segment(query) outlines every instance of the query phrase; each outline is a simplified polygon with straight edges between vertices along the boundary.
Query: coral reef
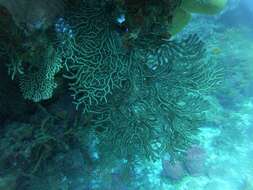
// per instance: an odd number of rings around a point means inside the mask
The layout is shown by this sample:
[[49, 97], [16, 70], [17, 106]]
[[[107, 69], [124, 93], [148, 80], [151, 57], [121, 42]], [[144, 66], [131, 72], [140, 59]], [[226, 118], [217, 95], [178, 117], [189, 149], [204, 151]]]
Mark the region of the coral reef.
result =
[[[7, 2], [0, 0], [0, 4], [6, 6], [1, 13], [0, 24], [4, 26], [0, 28], [0, 58], [4, 63], [4, 69], [15, 87], [20, 90], [24, 102], [35, 107], [34, 112], [28, 117], [19, 122], [5, 120], [5, 125], [1, 129], [0, 151], [5, 152], [0, 157], [0, 165], [4, 171], [9, 169], [19, 171], [19, 182], [23, 189], [41, 188], [39, 183], [29, 186], [29, 181], [37, 180], [38, 176], [52, 173], [45, 163], [54, 164], [58, 161], [63, 162], [65, 166], [59, 164], [57, 169], [66, 174], [64, 166], [74, 172], [80, 173], [79, 167], [87, 171], [87, 175], [95, 176], [103, 168], [107, 168], [111, 175], [111, 181], [130, 179], [135, 172], [134, 164], [144, 161], [155, 161], [165, 154], [169, 154], [171, 163], [183, 158], [188, 149], [196, 141], [195, 137], [201, 124], [205, 119], [211, 103], [207, 96], [216, 90], [220, 85], [223, 78], [223, 69], [219, 63], [206, 48], [206, 44], [196, 34], [188, 34], [186, 38], [170, 38], [185, 27], [191, 18], [191, 12], [183, 8], [182, 2], [178, 0], [165, 0], [161, 1], [145, 0], [140, 1], [130, 0], [107, 1], [103, 0], [65, 1], [67, 9], [57, 18], [59, 9], [53, 5], [48, 9], [44, 7], [44, 1], [35, 11], [33, 17], [19, 17], [15, 6], [10, 9]], [[116, 160], [125, 163], [124, 174], [119, 175], [114, 171], [110, 171]], [[173, 170], [180, 170], [181, 166], [165, 164]], [[82, 161], [84, 156], [92, 169], [86, 168]], [[55, 181], [52, 186], [57, 186], [67, 180], [63, 177], [62, 181]], [[77, 165], [72, 165], [72, 160], [81, 158]], [[32, 7], [37, 5], [27, 0], [27, 5]], [[75, 183], [85, 185], [95, 186], [80, 181]], [[7, 96], [1, 91], [0, 100]], [[184, 175], [175, 174], [174, 178], [179, 178]], [[67, 189], [72, 184], [63, 184]], [[58, 10], [47, 15], [47, 11]], [[24, 20], [26, 27], [20, 25]], [[76, 179], [66, 175], [73, 181]], [[166, 176], [170, 175], [166, 169]]]
[[[55, 24], [55, 35], [49, 35], [51, 31], [38, 31], [28, 37], [17, 27], [13, 34], [18, 40], [14, 41], [18, 46], [12, 43], [9, 63], [7, 64], [9, 73], [12, 79], [18, 80], [23, 97], [34, 102], [50, 99], [56, 87], [55, 76], [65, 66], [62, 73], [69, 86], [77, 109], [82, 111], [87, 118], [89, 127], [93, 130], [99, 139], [99, 145], [101, 152], [105, 155], [108, 150], [123, 158], [131, 156], [138, 152], [139, 156], [154, 159], [164, 152], [168, 152], [175, 158], [179, 156], [192, 141], [192, 137], [196, 132], [199, 124], [205, 117], [204, 113], [208, 108], [208, 100], [204, 97], [218, 85], [222, 78], [222, 70], [212, 58], [206, 57], [204, 43], [195, 35], [191, 35], [182, 41], [170, 40], [168, 35], [161, 38], [159, 32], [153, 31], [151, 25], [144, 23], [141, 27], [141, 35], [132, 41], [130, 46], [126, 46], [125, 36], [118, 32], [115, 26], [114, 13], [118, 10], [113, 3], [98, 3], [95, 8], [91, 2], [87, 1], [76, 5], [72, 5], [66, 13], [65, 19], [61, 18]], [[150, 1], [146, 4], [126, 1], [125, 5], [130, 13], [133, 8], [138, 7], [143, 13], [153, 6], [155, 13], [162, 4], [154, 4]], [[176, 9], [180, 3], [176, 1], [167, 8], [172, 10]], [[166, 10], [162, 10], [159, 14], [154, 14], [153, 20]], [[6, 44], [13, 41], [7, 38]], [[152, 21], [149, 16], [145, 19]]]

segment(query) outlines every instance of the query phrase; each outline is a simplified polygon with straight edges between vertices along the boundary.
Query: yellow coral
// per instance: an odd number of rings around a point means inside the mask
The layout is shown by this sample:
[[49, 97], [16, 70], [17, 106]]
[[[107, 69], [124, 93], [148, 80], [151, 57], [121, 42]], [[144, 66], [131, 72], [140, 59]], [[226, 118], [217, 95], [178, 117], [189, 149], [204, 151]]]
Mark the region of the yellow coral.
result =
[[197, 13], [202, 14], [213, 15], [218, 13], [222, 10], [223, 10], [226, 5], [228, 0], [182, 0], [182, 3], [180, 7], [175, 10], [172, 21], [168, 29], [171, 34], [174, 35], [179, 32], [190, 22], [191, 18], [191, 13]]
[[190, 22], [191, 18], [191, 14], [187, 12], [181, 8], [177, 8], [172, 19], [172, 21], [171, 25], [170, 25], [168, 30], [170, 33], [170, 34], [174, 35], [179, 32]]
[[222, 9], [223, 10], [227, 3], [227, 0], [182, 0], [182, 4], [181, 7], [185, 10], [192, 13], [208, 14], [211, 15], [219, 13]]

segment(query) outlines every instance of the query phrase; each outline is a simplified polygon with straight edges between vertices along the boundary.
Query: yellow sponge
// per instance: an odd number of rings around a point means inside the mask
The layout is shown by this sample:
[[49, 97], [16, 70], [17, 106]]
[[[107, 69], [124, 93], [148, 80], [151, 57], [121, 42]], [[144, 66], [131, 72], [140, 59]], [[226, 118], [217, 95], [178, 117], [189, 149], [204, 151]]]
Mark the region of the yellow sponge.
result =
[[227, 0], [182, 0], [182, 3], [181, 8], [182, 8], [187, 11], [193, 13], [207, 14], [211, 15], [215, 14], [219, 12], [226, 6], [227, 2]]
[[174, 15], [173, 16], [172, 22], [169, 27], [168, 30], [172, 36], [173, 35], [174, 35], [179, 32], [188, 24], [191, 19], [191, 14], [188, 12], [187, 12], [181, 8], [177, 8], [175, 11]]

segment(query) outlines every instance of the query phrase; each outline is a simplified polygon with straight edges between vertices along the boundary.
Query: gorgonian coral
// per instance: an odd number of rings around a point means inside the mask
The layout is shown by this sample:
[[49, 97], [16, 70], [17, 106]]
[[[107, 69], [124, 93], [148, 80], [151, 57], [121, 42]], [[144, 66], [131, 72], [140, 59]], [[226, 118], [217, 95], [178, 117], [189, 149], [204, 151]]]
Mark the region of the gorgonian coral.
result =
[[68, 71], [65, 77], [70, 80], [69, 86], [71, 91], [73, 91], [74, 102], [77, 106], [83, 108], [84, 112], [88, 112], [94, 110], [93, 106], [106, 102], [108, 97], [114, 88], [120, 88], [122, 82], [125, 78], [129, 58], [124, 54], [119, 35], [113, 29], [110, 20], [111, 19], [106, 10], [102, 8], [98, 9], [83, 6], [83, 7], [75, 11], [68, 19], [72, 29], [74, 30], [74, 37], [67, 36], [61, 49], [65, 59], [65, 63]]
[[154, 34], [144, 34], [131, 42], [131, 46], [126, 46], [124, 37], [113, 27], [114, 21], [112, 15], [114, 11], [112, 5], [92, 7], [82, 2], [81, 7], [75, 9], [65, 18], [74, 34], [70, 36], [68, 32], [60, 32], [58, 36], [61, 42], [59, 48], [64, 58], [67, 72], [64, 76], [70, 81], [69, 85], [74, 97], [74, 103], [89, 116], [89, 126], [98, 138], [100, 151], [103, 156], [108, 158], [112, 155], [124, 158], [135, 156], [153, 159], [165, 152], [169, 152], [174, 157], [179, 156], [191, 143], [201, 121], [205, 120], [205, 112], [208, 108], [209, 102], [205, 96], [218, 85], [222, 77], [222, 71], [212, 59], [206, 56], [204, 44], [196, 35], [191, 35], [186, 39], [180, 41], [159, 38]]
[[109, 157], [112, 153], [118, 157], [128, 158], [134, 156], [155, 159], [165, 152], [169, 152], [173, 159], [180, 157], [185, 150], [193, 141], [195, 135], [201, 122], [205, 120], [205, 112], [209, 107], [209, 102], [206, 96], [210, 91], [217, 87], [222, 79], [223, 73], [222, 69], [213, 61], [205, 56], [204, 43], [198, 39], [196, 35], [193, 35], [188, 38], [179, 42], [173, 41], [165, 41], [164, 44], [155, 50], [151, 50], [138, 48], [134, 50], [134, 63], [129, 65], [130, 72], [128, 80], [120, 91], [114, 92], [110, 98], [107, 105], [100, 110], [93, 121], [96, 131], [100, 141], [100, 148], [105, 157]]

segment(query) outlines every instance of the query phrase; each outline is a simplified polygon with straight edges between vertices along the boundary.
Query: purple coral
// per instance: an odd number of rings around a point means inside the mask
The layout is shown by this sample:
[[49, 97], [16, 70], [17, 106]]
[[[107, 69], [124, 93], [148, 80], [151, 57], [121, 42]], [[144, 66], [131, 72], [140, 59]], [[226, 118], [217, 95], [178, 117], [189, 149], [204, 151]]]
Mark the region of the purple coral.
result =
[[189, 174], [194, 176], [198, 175], [203, 174], [205, 167], [205, 161], [206, 155], [204, 149], [198, 146], [193, 146], [187, 150], [185, 159], [184, 163], [185, 167]]
[[177, 161], [174, 163], [172, 163], [170, 159], [165, 157], [164, 159], [163, 157], [162, 164], [162, 168], [163, 168], [162, 172], [162, 176], [171, 180], [175, 180], [176, 181], [181, 179], [185, 176], [186, 172], [183, 166], [183, 163], [181, 161]]

